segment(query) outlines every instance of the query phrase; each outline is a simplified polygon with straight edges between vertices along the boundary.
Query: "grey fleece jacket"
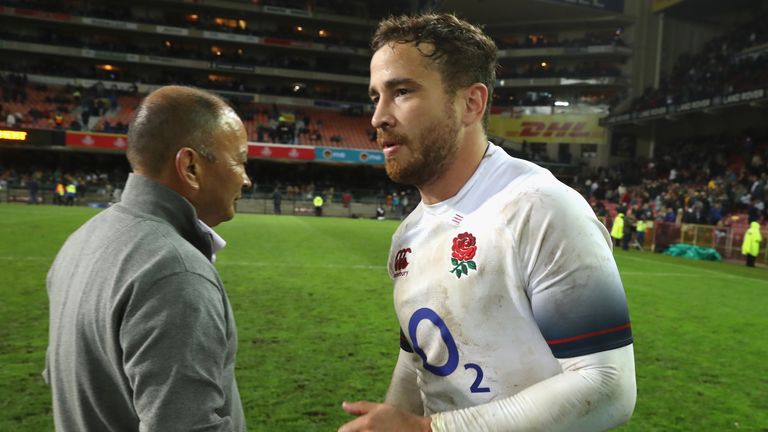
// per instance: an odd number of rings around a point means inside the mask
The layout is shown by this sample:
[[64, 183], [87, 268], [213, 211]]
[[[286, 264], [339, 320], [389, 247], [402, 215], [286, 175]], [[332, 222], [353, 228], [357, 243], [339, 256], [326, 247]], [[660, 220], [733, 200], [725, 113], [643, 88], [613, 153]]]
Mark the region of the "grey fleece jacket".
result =
[[219, 276], [211, 261], [211, 236], [200, 230], [194, 208], [184, 197], [142, 176], [130, 175], [121, 202], [95, 216], [70, 236], [56, 257], [47, 279], [50, 318], [49, 339], [44, 377], [52, 388], [55, 428], [59, 431], [245, 431], [244, 416], [235, 377], [235, 360], [237, 337], [233, 313]]

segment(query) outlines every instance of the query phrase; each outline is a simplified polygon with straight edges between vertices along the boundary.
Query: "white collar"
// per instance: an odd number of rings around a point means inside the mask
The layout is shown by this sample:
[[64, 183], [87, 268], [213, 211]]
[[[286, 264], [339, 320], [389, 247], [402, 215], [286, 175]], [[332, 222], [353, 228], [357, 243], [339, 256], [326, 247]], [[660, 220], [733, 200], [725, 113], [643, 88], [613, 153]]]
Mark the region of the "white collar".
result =
[[226, 246], [226, 241], [215, 232], [215, 231], [202, 221], [198, 219], [198, 223], [203, 232], [208, 233], [211, 237], [212, 242], [211, 261], [213, 263], [215, 263], [216, 257], [216, 253], [220, 250]]

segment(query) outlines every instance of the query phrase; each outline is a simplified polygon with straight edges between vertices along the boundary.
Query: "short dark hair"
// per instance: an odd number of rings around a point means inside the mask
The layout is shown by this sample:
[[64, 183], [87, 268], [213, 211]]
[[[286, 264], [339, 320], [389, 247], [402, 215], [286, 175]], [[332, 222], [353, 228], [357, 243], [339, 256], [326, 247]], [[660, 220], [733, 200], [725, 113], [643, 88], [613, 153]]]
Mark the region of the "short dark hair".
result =
[[486, 110], [483, 119], [483, 125], [487, 128], [488, 119], [498, 65], [497, 56], [497, 47], [491, 38], [484, 33], [482, 29], [451, 14], [440, 14], [430, 13], [419, 15], [390, 17], [380, 22], [371, 42], [371, 47], [374, 53], [384, 46], [393, 43], [414, 43], [417, 47], [423, 43], [433, 44], [434, 48], [432, 52], [421, 52], [424, 56], [436, 64], [445, 84], [445, 91], [451, 93], [475, 83], [483, 83], [488, 89], [488, 98]]
[[135, 112], [128, 131], [127, 157], [134, 170], [140, 170], [150, 176], [159, 175], [168, 162], [181, 147], [190, 147], [207, 160], [211, 161], [215, 160], [212, 144], [214, 135], [221, 127], [221, 118], [232, 108], [222, 99], [216, 95], [197, 88], [180, 86], [166, 86], [158, 89], [148, 95], [140, 104]]

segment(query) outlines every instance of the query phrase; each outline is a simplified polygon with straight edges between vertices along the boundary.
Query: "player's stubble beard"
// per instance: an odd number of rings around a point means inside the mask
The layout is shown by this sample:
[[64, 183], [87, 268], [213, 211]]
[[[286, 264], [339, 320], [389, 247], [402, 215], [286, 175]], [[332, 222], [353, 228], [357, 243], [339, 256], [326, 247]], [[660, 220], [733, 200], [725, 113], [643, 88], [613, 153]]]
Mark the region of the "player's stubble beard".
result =
[[419, 187], [430, 183], [444, 173], [447, 165], [453, 161], [458, 149], [459, 124], [453, 106], [453, 101], [449, 100], [443, 110], [443, 116], [438, 118], [430, 124], [422, 128], [418, 133], [414, 141], [405, 135], [391, 132], [379, 133], [379, 137], [386, 136], [386, 140], [391, 140], [410, 150], [410, 156], [406, 159], [399, 155], [394, 158], [386, 158], [385, 165], [387, 174], [394, 182], [412, 185]]

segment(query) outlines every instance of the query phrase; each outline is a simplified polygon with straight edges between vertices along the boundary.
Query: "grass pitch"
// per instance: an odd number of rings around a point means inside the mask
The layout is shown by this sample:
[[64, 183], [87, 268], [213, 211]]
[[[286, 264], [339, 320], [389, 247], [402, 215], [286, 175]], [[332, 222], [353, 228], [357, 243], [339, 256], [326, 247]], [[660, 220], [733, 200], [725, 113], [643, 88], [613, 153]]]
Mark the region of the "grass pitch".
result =
[[[238, 380], [249, 428], [253, 431], [331, 431], [350, 418], [340, 409], [341, 400], [364, 398], [378, 401], [384, 393], [397, 355], [399, 330], [393, 312], [390, 284], [385, 267], [390, 238], [396, 227], [396, 222], [284, 216], [240, 215], [216, 229], [230, 243], [219, 253], [217, 264], [235, 311], [239, 335]], [[622, 431], [768, 431], [768, 377], [764, 365], [768, 355], [768, 270], [723, 263], [697, 262], [647, 253], [615, 251], [628, 297], [634, 333], [638, 384], [638, 401], [634, 416]], [[49, 391], [40, 377], [47, 340], [47, 300], [44, 277], [57, 250], [69, 234], [97, 211], [89, 208], [0, 205], [0, 394], [0, 430], [40, 431], [53, 430]]]

